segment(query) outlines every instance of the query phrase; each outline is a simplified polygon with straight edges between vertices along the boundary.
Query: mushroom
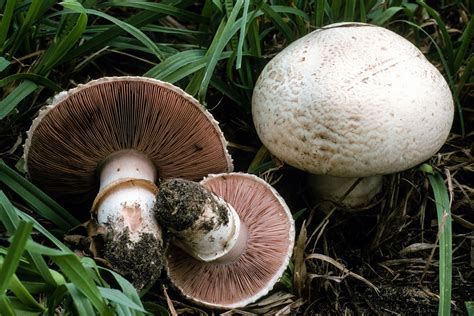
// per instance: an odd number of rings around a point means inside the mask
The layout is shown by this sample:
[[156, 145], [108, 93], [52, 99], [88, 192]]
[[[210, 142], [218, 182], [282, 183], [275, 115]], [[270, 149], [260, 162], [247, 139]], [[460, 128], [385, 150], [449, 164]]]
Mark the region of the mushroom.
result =
[[211, 172], [232, 171], [232, 161], [226, 149], [226, 142], [216, 122], [208, 112], [192, 97], [173, 85], [153, 79], [137, 77], [109, 77], [93, 81], [57, 95], [50, 104], [42, 110], [31, 126], [25, 146], [25, 158], [28, 174], [34, 183], [80, 217], [84, 217], [86, 208], [95, 214], [99, 223], [107, 228], [111, 236], [105, 247], [105, 258], [119, 271], [132, 281], [139, 288], [160, 274], [163, 254], [161, 230], [151, 210], [158, 190], [155, 184], [158, 178], [179, 177], [198, 181]]
[[310, 173], [310, 183], [319, 199], [339, 200], [358, 178], [363, 178], [360, 184], [344, 201], [345, 206], [354, 207], [366, 204], [382, 189], [382, 175], [406, 170], [428, 159], [441, 148], [448, 136], [453, 120], [454, 110], [451, 92], [444, 78], [413, 44], [395, 33], [384, 28], [362, 23], [338, 23], [321, 28], [299, 39], [283, 50], [268, 63], [258, 78], [252, 98], [252, 113], [256, 130], [262, 142], [270, 152], [290, 165]]
[[172, 242], [168, 250], [166, 270], [170, 279], [185, 297], [205, 306], [218, 309], [242, 307], [255, 301], [269, 292], [284, 272], [291, 256], [294, 240], [294, 224], [291, 213], [281, 196], [265, 181], [255, 176], [241, 173], [227, 173], [208, 176], [199, 183], [178, 179], [169, 180], [161, 184], [155, 207], [156, 216], [161, 224], [168, 229], [172, 237]]

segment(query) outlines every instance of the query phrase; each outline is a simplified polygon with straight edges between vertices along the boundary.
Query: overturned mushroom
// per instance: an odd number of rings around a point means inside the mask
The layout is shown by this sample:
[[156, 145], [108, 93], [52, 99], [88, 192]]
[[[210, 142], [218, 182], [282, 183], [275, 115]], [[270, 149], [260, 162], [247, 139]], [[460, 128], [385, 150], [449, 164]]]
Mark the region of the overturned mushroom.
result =
[[90, 208], [101, 225], [105, 225], [112, 235], [105, 248], [105, 256], [119, 272], [130, 278], [139, 288], [157, 276], [161, 270], [162, 243], [161, 232], [151, 211], [157, 192], [156, 182], [158, 178], [178, 177], [195, 180], [199, 180], [208, 173], [232, 170], [232, 161], [225, 148], [226, 143], [216, 121], [197, 101], [177, 87], [157, 80], [137, 77], [110, 77], [93, 81], [57, 95], [51, 104], [42, 110], [30, 129], [25, 147], [25, 157], [28, 173], [33, 182], [82, 219]]
[[163, 183], [156, 201], [155, 211], [159, 222], [171, 232], [172, 242], [167, 255], [167, 273], [174, 285], [188, 298], [202, 305], [214, 308], [235, 308], [244, 306], [267, 294], [282, 275], [288, 264], [292, 251], [294, 239], [294, 224], [290, 211], [278, 193], [263, 180], [255, 176], [239, 173], [210, 175], [199, 184], [179, 179], [170, 180]]
[[310, 184], [314, 187], [316, 195], [324, 199], [339, 200], [359, 177], [365, 178], [344, 201], [347, 206], [356, 206], [368, 203], [382, 187], [382, 175], [406, 170], [426, 160], [439, 150], [448, 136], [453, 119], [454, 106], [450, 90], [444, 78], [413, 44], [402, 37], [384, 28], [362, 23], [338, 23], [321, 28], [292, 43], [269, 62], [260, 75], [253, 94], [252, 107], [253, 118], [258, 135], [270, 152], [290, 165], [312, 173]]

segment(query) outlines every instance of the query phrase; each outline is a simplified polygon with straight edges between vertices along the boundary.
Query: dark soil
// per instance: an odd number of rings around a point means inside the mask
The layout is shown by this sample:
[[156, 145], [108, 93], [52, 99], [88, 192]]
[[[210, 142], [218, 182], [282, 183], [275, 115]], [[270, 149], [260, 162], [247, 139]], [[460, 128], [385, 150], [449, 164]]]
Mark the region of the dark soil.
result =
[[109, 233], [108, 237], [105, 242], [104, 249], [104, 258], [112, 265], [113, 269], [122, 275], [128, 280], [139, 290], [152, 284], [160, 277], [164, 261], [163, 255], [164, 249], [161, 241], [155, 238], [152, 234], [146, 233], [142, 233], [138, 242], [130, 242], [128, 230], [117, 234]]
[[159, 193], [156, 200], [154, 210], [158, 220], [162, 226], [177, 231], [182, 231], [193, 226], [203, 213], [206, 207], [210, 207], [216, 216], [208, 220], [200, 221], [199, 226], [194, 228], [206, 232], [208, 232], [215, 227], [223, 224], [227, 224], [229, 220], [227, 210], [223, 205], [217, 203], [212, 192], [202, 186], [198, 183], [181, 179], [170, 179], [172, 180], [163, 181], [160, 185]]

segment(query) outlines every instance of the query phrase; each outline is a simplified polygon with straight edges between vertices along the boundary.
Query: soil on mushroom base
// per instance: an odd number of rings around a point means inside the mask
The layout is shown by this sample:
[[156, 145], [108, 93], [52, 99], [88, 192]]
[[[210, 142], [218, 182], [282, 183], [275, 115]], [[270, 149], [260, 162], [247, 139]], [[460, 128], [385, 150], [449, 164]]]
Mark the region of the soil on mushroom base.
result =
[[164, 258], [164, 249], [161, 241], [151, 234], [147, 233], [140, 234], [139, 241], [135, 242], [130, 241], [129, 232], [126, 230], [119, 233], [109, 233], [104, 245], [104, 258], [113, 265], [113, 269], [119, 273], [132, 283], [136, 289], [140, 289], [152, 284], [160, 277], [163, 266]]
[[177, 231], [181, 231], [193, 226], [203, 213], [206, 205], [214, 210], [217, 216], [204, 221], [200, 223], [198, 228], [205, 233], [220, 225], [226, 225], [229, 221], [227, 209], [222, 205], [215, 202], [210, 192], [205, 188], [195, 182], [179, 179], [173, 179], [163, 182], [160, 186], [160, 191], [155, 202], [154, 211], [160, 222], [166, 227], [171, 227]]

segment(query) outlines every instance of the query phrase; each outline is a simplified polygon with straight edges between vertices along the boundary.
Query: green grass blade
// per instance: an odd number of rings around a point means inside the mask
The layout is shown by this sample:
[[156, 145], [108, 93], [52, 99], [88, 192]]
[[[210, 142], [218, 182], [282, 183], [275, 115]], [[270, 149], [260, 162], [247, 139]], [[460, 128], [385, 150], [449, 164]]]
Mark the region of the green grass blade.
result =
[[442, 19], [439, 13], [432, 8], [422, 0], [416, 0], [417, 3], [425, 9], [428, 13], [436, 22], [441, 34], [445, 52], [447, 57], [447, 61], [450, 71], [453, 75], [455, 73], [454, 62], [454, 51], [450, 37], [445, 24]]
[[62, 251], [64, 252], [73, 253], [67, 246], [58, 239], [51, 233], [34, 219], [34, 218], [27, 214], [17, 209], [16, 210], [16, 211], [20, 218], [25, 221], [32, 222], [33, 224], [34, 229], [36, 230], [46, 237], [51, 242]]
[[459, 79], [456, 86], [456, 91], [455, 95], [460, 95], [461, 92], [465, 85], [467, 81], [471, 78], [474, 66], [474, 55], [471, 55], [467, 60], [463, 73]]
[[44, 306], [38, 303], [25, 287], [15, 274], [12, 277], [11, 282], [10, 280], [9, 288], [21, 302], [22, 302], [25, 307], [34, 311], [45, 311], [46, 309]]
[[[47, 49], [42, 58], [37, 69], [35, 71], [37, 74], [44, 75], [48, 73], [54, 66], [61, 62], [61, 61], [80, 39], [87, 25], [88, 19], [87, 15], [84, 13], [80, 13], [77, 17], [77, 19], [71, 30], [70, 30], [63, 36], [57, 40], [57, 42]], [[67, 14], [67, 11], [64, 12]]]
[[462, 35], [461, 40], [461, 44], [457, 51], [454, 63], [454, 67], [455, 71], [458, 71], [462, 64], [467, 50], [472, 43], [472, 39], [474, 34], [474, 19], [471, 18], [469, 21], [467, 26]]
[[37, 89], [37, 85], [30, 81], [23, 81], [9, 94], [0, 102], [0, 121], [4, 118], [24, 99]]
[[173, 16], [179, 18], [183, 19], [186, 21], [193, 21], [199, 23], [208, 23], [209, 19], [200, 15], [180, 8], [173, 4], [157, 3], [141, 1], [135, 1], [129, 0], [125, 1], [121, 0], [117, 0], [112, 2], [105, 2], [102, 6], [112, 6], [127, 7], [147, 10], [165, 15]]
[[468, 316], [474, 316], [474, 301], [466, 301], [465, 303], [466, 311]]
[[14, 12], [17, 2], [16, 0], [7, 0], [7, 2], [4, 10], [3, 11], [2, 18], [0, 22], [0, 52], [3, 52], [3, 48], [9, 32], [11, 22], [13, 18]]
[[[67, 62], [73, 59], [87, 54], [91, 54], [97, 51], [106, 46], [108, 42], [125, 32], [123, 29], [117, 26], [113, 26], [107, 30], [98, 34], [91, 39], [87, 41], [73, 50], [68, 53], [63, 60], [62, 63]], [[124, 20], [123, 22], [133, 26], [138, 27], [145, 25], [163, 16], [164, 15], [153, 12], [144, 11], [135, 15], [130, 18]]]
[[125, 295], [133, 302], [141, 308], [143, 308], [143, 305], [139, 296], [136, 290], [130, 282], [123, 277], [117, 273], [113, 271], [99, 266], [98, 269], [102, 271], [106, 271], [112, 275], [114, 277], [121, 289], [123, 294]]
[[240, 69], [242, 64], [242, 54], [243, 46], [246, 35], [247, 18], [249, 5], [250, 4], [250, 0], [244, 0], [244, 4], [243, 11], [240, 28], [240, 35], [237, 50], [236, 69]]
[[316, 0], [315, 5], [315, 26], [318, 27], [322, 27], [324, 22], [324, 9], [325, 1], [327, 0]]
[[18, 226], [17, 230], [13, 236], [11, 243], [6, 256], [5, 255], [4, 261], [0, 269], [0, 274], [2, 277], [0, 280], [0, 296], [4, 295], [18, 266], [32, 229], [32, 224], [25, 222], [21, 222]]
[[138, 40], [146, 47], [151, 50], [160, 61], [164, 60], [165, 56], [155, 43], [144, 33], [139, 29], [134, 26], [122, 21], [107, 14], [93, 9], [88, 9], [85, 11], [89, 14], [98, 16], [103, 18], [113, 23], [128, 33], [133, 36]]
[[78, 315], [82, 315], [85, 316], [90, 315], [94, 315], [96, 314], [93, 307], [91, 303], [84, 294], [81, 293], [77, 288], [74, 283], [67, 283], [65, 285], [72, 299]]
[[167, 76], [173, 74], [181, 68], [188, 64], [191, 64], [202, 59], [205, 54], [205, 50], [189, 50], [180, 52], [167, 58], [167, 59], [152, 68], [144, 74], [144, 76], [162, 80]]
[[295, 35], [287, 24], [283, 19], [277, 12], [274, 8], [266, 3], [262, 4], [261, 9], [264, 13], [275, 25], [282, 33], [285, 37], [289, 44], [295, 40]]
[[439, 251], [439, 278], [440, 298], [439, 302], [438, 315], [445, 316], [450, 315], [451, 307], [451, 296], [452, 274], [452, 238], [450, 204], [449, 196], [446, 186], [442, 177], [438, 172], [433, 175], [427, 175], [434, 194], [438, 219]]
[[367, 21], [367, 13], [365, 4], [365, 0], [360, 0], [359, 5], [360, 3], [360, 22], [366, 23]]
[[[10, 202], [4, 193], [0, 190], [0, 220], [10, 235], [13, 235], [21, 221], [18, 216], [18, 212]], [[52, 285], [58, 285], [57, 281], [52, 275], [49, 268], [44, 260], [40, 255], [32, 253], [28, 251], [26, 255], [25, 255], [28, 259], [37, 272], [41, 275], [46, 282]], [[32, 222], [35, 228], [39, 225], [36, 221], [30, 217], [26, 218], [28, 219], [23, 219], [28, 222]]]
[[16, 311], [14, 309], [8, 297], [4, 294], [0, 294], [0, 311], [2, 311], [2, 316], [14, 316], [18, 315]]
[[47, 78], [43, 76], [35, 74], [27, 73], [19, 73], [17, 74], [11, 75], [7, 77], [0, 80], [0, 87], [3, 87], [8, 84], [14, 82], [18, 80], [27, 80], [35, 83], [45, 87], [53, 91], [58, 92], [63, 91], [63, 89], [55, 83]]
[[376, 16], [374, 16], [372, 21], [371, 22], [372, 24], [379, 25], [383, 25], [388, 21], [396, 14], [404, 9], [403, 7], [390, 7], [382, 12]]
[[6, 59], [5, 58], [0, 56], [0, 72], [1, 72], [7, 68], [10, 64], [10, 62]]
[[42, 17], [42, 13], [55, 3], [52, 1], [36, 0], [32, 0], [27, 12], [26, 16], [23, 20], [18, 30], [14, 33], [11, 47], [9, 50], [10, 55], [15, 55], [16, 51], [21, 47], [21, 44], [28, 40], [28, 32], [31, 32], [34, 22]]
[[332, 23], [333, 23], [339, 20], [339, 14], [341, 6], [341, 0], [333, 0], [331, 6], [331, 13]]
[[344, 17], [344, 21], [350, 21], [348, 22], [354, 21], [356, 4], [356, 0], [346, 0], [345, 4]]
[[134, 302], [120, 291], [116, 289], [114, 289], [99, 287], [100, 292], [103, 297], [107, 299], [111, 302], [114, 302], [118, 304], [128, 308], [134, 310], [144, 313], [146, 312], [143, 307], [144, 306], [140, 306]]
[[[301, 18], [306, 22], [310, 23], [310, 19], [307, 13], [296, 8], [291, 7], [287, 6], [277, 5], [272, 5], [271, 7], [276, 13], [280, 13], [294, 15]], [[254, 16], [255, 18], [255, 14], [258, 14], [258, 11], [253, 11], [251, 12]], [[254, 19], [249, 19], [249, 23], [252, 20]], [[242, 19], [241, 17], [239, 20]]]
[[65, 231], [70, 229], [75, 226], [79, 225], [79, 221], [75, 218], [57, 203], [44, 193], [8, 166], [0, 159], [0, 181], [15, 192], [31, 206], [38, 214], [52, 222], [63, 230]]
[[14, 210], [13, 206], [8, 199], [4, 192], [0, 190], [0, 221], [3, 225], [8, 233], [13, 236], [17, 228], [20, 223], [20, 221]]
[[80, 292], [88, 298], [101, 315], [111, 315], [111, 312], [103, 298], [98, 287], [97, 287], [86, 268], [82, 264], [79, 258], [74, 253], [54, 249], [41, 245], [33, 241], [29, 241], [26, 246], [28, 250], [39, 254], [48, 256], [58, 265], [64, 276], [74, 284]]
[[219, 37], [216, 36], [213, 41], [212, 50], [208, 51], [209, 61], [207, 66], [203, 74], [202, 79], [199, 90], [199, 100], [203, 101], [205, 98], [208, 86], [213, 73], [221, 55], [225, 47], [232, 39], [235, 33], [232, 31], [232, 27], [236, 20], [241, 8], [243, 4], [243, 0], [237, 0], [225, 24]]

